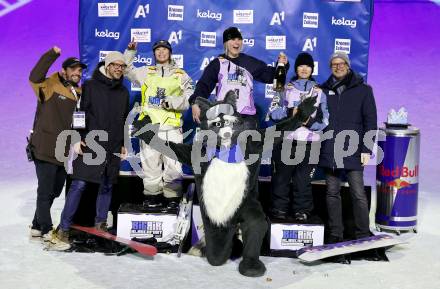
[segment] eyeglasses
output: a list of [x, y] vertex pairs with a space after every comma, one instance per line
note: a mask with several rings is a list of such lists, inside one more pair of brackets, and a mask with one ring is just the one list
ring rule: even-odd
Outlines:
[[119, 69], [124, 70], [128, 67], [126, 66], [128, 65], [122, 64], [123, 65], [115, 63], [110, 63], [115, 69]]
[[332, 63], [331, 66], [333, 68], [342, 68], [346, 66], [346, 63], [344, 62], [340, 62], [342, 63]]

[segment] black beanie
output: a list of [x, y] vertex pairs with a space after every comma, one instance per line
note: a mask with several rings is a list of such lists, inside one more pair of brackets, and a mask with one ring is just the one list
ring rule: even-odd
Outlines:
[[314, 62], [313, 58], [309, 53], [303, 52], [299, 54], [298, 55], [295, 61], [295, 73], [297, 73], [297, 70], [298, 66], [302, 65], [306, 65], [312, 68], [312, 72], [313, 74], [314, 66]]
[[223, 43], [227, 42], [229, 40], [236, 38], [243, 39], [241, 34], [237, 27], [228, 27], [223, 33]]

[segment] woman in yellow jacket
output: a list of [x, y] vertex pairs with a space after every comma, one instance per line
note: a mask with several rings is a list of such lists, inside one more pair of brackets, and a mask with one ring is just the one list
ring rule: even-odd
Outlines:
[[[155, 66], [134, 67], [133, 62], [136, 55], [137, 42], [130, 42], [124, 54], [126, 58], [128, 66], [125, 72], [125, 76], [134, 83], [141, 86], [142, 96], [142, 112], [138, 119], [144, 118], [147, 114], [151, 119], [153, 124], [160, 123], [159, 137], [164, 140], [179, 143], [183, 142], [182, 129], [182, 112], [189, 107], [188, 99], [193, 94], [193, 85], [192, 80], [183, 69], [179, 68], [171, 58], [172, 48], [169, 42], [165, 40], [159, 40], [152, 46], [155, 59]], [[150, 207], [168, 206], [170, 208], [177, 208], [181, 196], [182, 168], [180, 163], [153, 149], [141, 140], [141, 156], [142, 168], [144, 175], [143, 180], [145, 200], [144, 205]]]

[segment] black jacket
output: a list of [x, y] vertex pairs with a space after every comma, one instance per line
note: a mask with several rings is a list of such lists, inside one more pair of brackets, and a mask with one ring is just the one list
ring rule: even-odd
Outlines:
[[[365, 83], [362, 77], [351, 71], [341, 82], [336, 84], [332, 76], [321, 86], [328, 98], [327, 102], [329, 114], [329, 124], [323, 132], [334, 131], [333, 138], [324, 140], [321, 147], [319, 165], [323, 167], [332, 168], [342, 168], [350, 170], [363, 170], [360, 159], [361, 153], [372, 153], [364, 144], [364, 136], [366, 132], [377, 129], [377, 115], [375, 102], [372, 89], [369, 85]], [[335, 162], [335, 154], [334, 147], [337, 134], [345, 130], [353, 130], [359, 135], [359, 143], [353, 155], [343, 158], [343, 166], [339, 165]], [[348, 149], [348, 136], [344, 144], [344, 150]], [[338, 93], [341, 86], [345, 86], [341, 94]]]
[[86, 143], [87, 147], [83, 149], [84, 154], [89, 153], [95, 158], [99, 152], [93, 148], [94, 145], [85, 141], [87, 136], [90, 132], [100, 130], [105, 131], [108, 135], [108, 140], [101, 140], [96, 136], [92, 139], [105, 150], [105, 161], [97, 164], [86, 164], [84, 161], [84, 156], [79, 156], [73, 163], [73, 178], [91, 182], [100, 183], [104, 172], [108, 175], [112, 183], [116, 182], [120, 166], [120, 158], [113, 153], [121, 153], [121, 148], [124, 142], [124, 137], [125, 131], [124, 126], [129, 107], [129, 94], [127, 89], [122, 83], [122, 78], [118, 80], [113, 80], [106, 77], [100, 70], [104, 63], [99, 63], [93, 74], [91, 79], [85, 82], [83, 86], [83, 95], [81, 101], [81, 110], [86, 112], [86, 129], [80, 131], [81, 137]]

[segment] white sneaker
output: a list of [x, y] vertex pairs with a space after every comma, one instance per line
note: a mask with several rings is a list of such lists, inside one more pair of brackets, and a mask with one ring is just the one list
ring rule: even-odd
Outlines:
[[34, 229], [31, 228], [30, 233], [31, 237], [37, 238], [42, 237], [42, 232], [40, 230]]
[[46, 242], [51, 242], [51, 241], [53, 238], [53, 234], [52, 232], [54, 231], [49, 231], [49, 232], [43, 235], [42, 236], [43, 241]]

